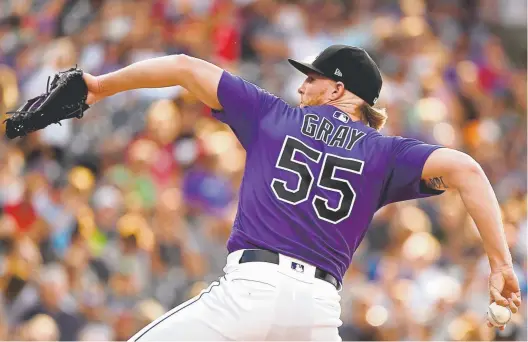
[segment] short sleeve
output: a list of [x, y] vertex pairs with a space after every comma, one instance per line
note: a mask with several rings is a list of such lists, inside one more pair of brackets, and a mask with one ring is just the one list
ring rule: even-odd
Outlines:
[[224, 70], [219, 83], [217, 93], [218, 99], [223, 108], [222, 110], [211, 110], [214, 117], [230, 126], [246, 151], [250, 148], [257, 135], [258, 123], [269, 112], [277, 109], [276, 106], [287, 106], [282, 100], [257, 86], [245, 80]]
[[380, 207], [390, 203], [428, 197], [441, 194], [445, 191], [436, 190], [428, 188], [422, 180], [422, 173], [425, 163], [432, 152], [443, 147], [438, 145], [432, 145], [413, 139], [397, 137], [393, 137], [391, 150], [392, 156], [392, 162], [381, 201]]

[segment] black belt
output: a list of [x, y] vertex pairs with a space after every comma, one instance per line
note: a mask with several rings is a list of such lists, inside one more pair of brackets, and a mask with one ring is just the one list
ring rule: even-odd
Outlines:
[[[279, 265], [279, 254], [271, 251], [265, 250], [245, 250], [240, 258], [239, 263], [256, 262], [265, 262]], [[315, 278], [323, 280], [331, 284], [339, 290], [339, 283], [337, 279], [329, 273], [316, 267]], [[303, 265], [292, 262], [292, 269], [300, 271], [304, 271]]]

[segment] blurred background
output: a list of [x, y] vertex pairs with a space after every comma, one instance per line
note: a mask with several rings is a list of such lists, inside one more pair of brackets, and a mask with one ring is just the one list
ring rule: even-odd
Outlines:
[[[309, 60], [330, 44], [350, 44], [365, 47], [380, 65], [385, 83], [378, 106], [386, 107], [390, 118], [382, 133], [406, 136], [463, 150], [480, 162], [494, 187], [502, 208], [506, 233], [522, 288], [523, 306], [503, 333], [485, 327], [485, 314], [488, 303], [487, 280], [489, 268], [477, 230], [456, 193], [388, 206], [379, 211], [347, 274], [342, 294], [342, 340], [527, 340], [526, 291], [527, 252], [526, 27], [527, 0], [143, 0], [0, 0], [0, 114], [17, 108], [24, 101], [44, 92], [48, 76], [76, 65], [95, 75], [110, 72], [136, 61], [167, 54], [184, 53], [211, 61], [297, 105], [297, 89], [304, 78], [285, 62], [286, 57]], [[221, 274], [246, 154], [228, 128], [210, 117], [209, 110], [182, 88], [131, 91], [109, 98], [90, 109], [82, 120], [70, 120], [14, 141], [0, 139], [0, 340], [124, 340], [169, 309], [190, 298]]]

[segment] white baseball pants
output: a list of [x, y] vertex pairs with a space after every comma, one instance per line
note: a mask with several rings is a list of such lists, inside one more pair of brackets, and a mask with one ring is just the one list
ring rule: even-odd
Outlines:
[[[340, 317], [340, 297], [338, 291], [332, 284], [314, 277], [315, 267], [294, 258], [280, 255], [279, 265], [261, 262], [239, 263], [243, 250], [229, 254], [224, 270], [225, 276], [214, 282], [197, 296], [173, 309], [141, 330], [128, 341], [132, 342], [210, 340], [218, 341], [239, 340], [266, 340], [341, 341], [337, 328], [342, 324]], [[304, 266], [304, 272], [300, 273], [292, 268], [292, 262]]]

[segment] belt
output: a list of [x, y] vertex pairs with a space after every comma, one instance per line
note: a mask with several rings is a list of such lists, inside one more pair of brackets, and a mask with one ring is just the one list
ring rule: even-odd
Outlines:
[[[244, 263], [253, 262], [263, 262], [275, 264], [279, 265], [279, 254], [271, 251], [265, 250], [245, 250], [242, 255], [239, 261], [240, 264]], [[339, 283], [337, 279], [329, 273], [321, 269], [316, 268], [315, 274], [315, 278], [323, 280], [331, 284], [339, 290]], [[295, 266], [302, 266], [300, 265], [295, 265], [294, 266], [292, 262], [292, 268], [295, 269]]]

